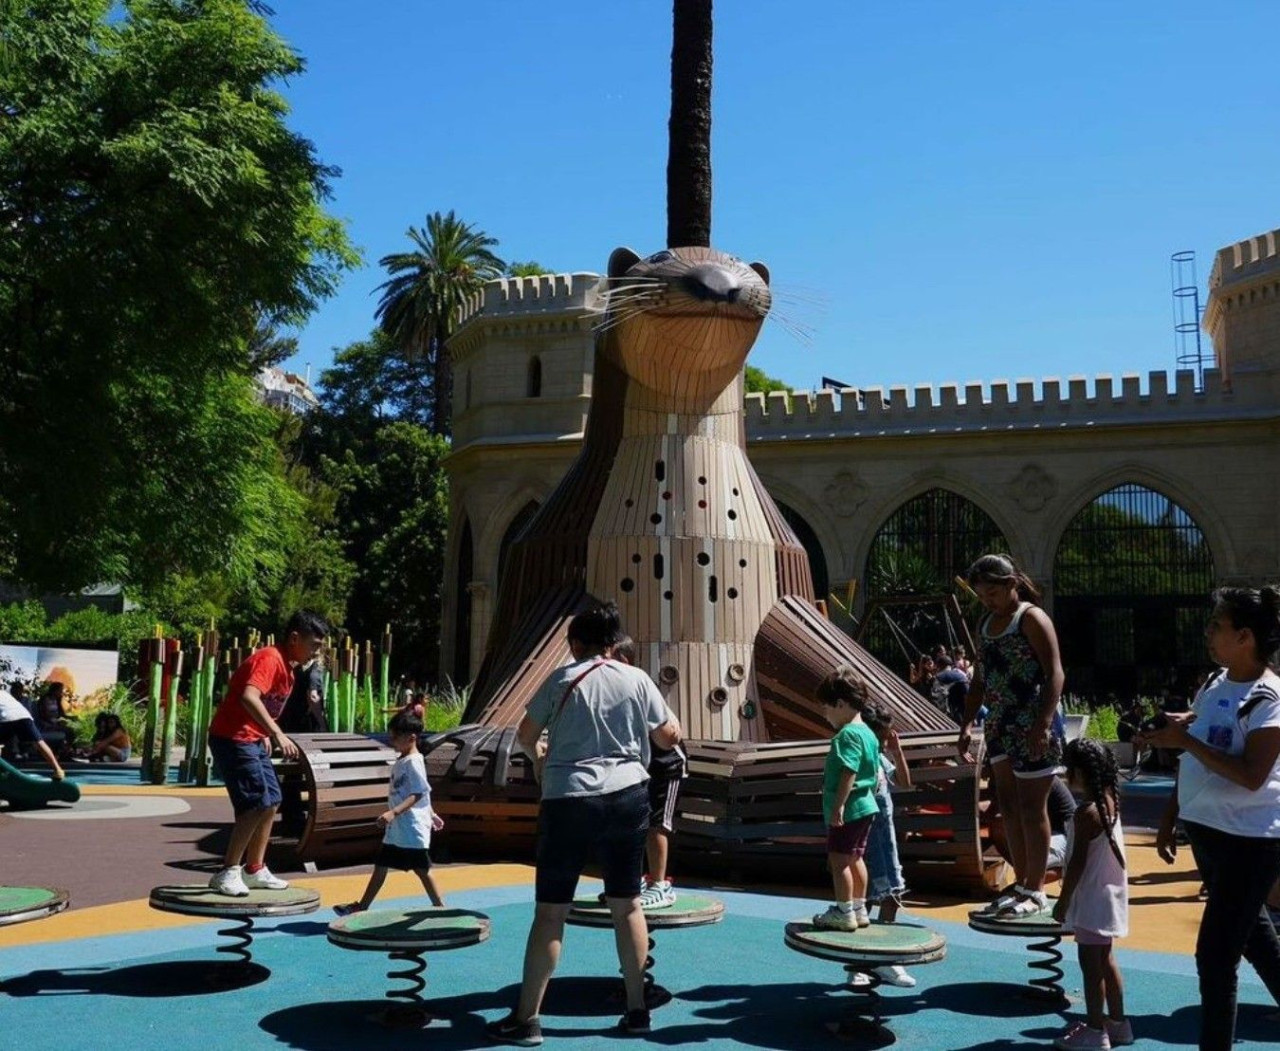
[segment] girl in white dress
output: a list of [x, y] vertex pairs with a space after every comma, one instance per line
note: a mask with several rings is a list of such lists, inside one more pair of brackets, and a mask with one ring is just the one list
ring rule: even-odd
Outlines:
[[1125, 1016], [1122, 979], [1112, 948], [1113, 939], [1128, 935], [1128, 894], [1124, 843], [1118, 808], [1119, 774], [1114, 754], [1096, 740], [1078, 739], [1067, 744], [1063, 757], [1068, 785], [1083, 800], [1067, 827], [1067, 858], [1060, 897], [1054, 911], [1055, 918], [1074, 933], [1082, 973], [1087, 1019], [1072, 1025], [1054, 1043], [1061, 1049], [1103, 1049], [1134, 1043], [1132, 1028]]

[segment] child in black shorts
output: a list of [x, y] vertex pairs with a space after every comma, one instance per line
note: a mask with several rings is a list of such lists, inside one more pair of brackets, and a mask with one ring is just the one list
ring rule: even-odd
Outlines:
[[[646, 843], [647, 873], [640, 889], [641, 908], [650, 910], [668, 907], [675, 903], [676, 896], [667, 873], [671, 835], [682, 782], [687, 775], [687, 756], [679, 745], [672, 749], [662, 749], [651, 745], [651, 760], [648, 767], [649, 778], [650, 825]], [[613, 659], [635, 666], [636, 656], [635, 642], [628, 636], [624, 636], [611, 650]]]
[[361, 899], [353, 903], [335, 906], [335, 912], [340, 916], [368, 910], [381, 889], [390, 870], [412, 871], [417, 875], [434, 906], [442, 907], [444, 902], [430, 873], [431, 862], [428, 851], [431, 833], [443, 827], [443, 822], [431, 807], [430, 790], [423, 757], [416, 746], [423, 729], [421, 718], [402, 711], [392, 719], [388, 727], [392, 746], [399, 756], [392, 769], [389, 786], [388, 809], [376, 820], [385, 830], [384, 839], [374, 860], [374, 868]]

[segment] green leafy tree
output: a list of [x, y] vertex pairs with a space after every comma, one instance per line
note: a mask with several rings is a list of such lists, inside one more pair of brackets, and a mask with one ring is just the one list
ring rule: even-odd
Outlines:
[[512, 277], [531, 277], [555, 273], [536, 261], [512, 262], [507, 265], [506, 274]]
[[295, 324], [335, 288], [340, 272], [356, 260], [341, 225], [322, 208], [334, 171], [321, 163], [310, 143], [287, 128], [278, 82], [302, 72], [302, 61], [243, 0], [27, 0], [21, 17], [0, 20], [0, 295], [0, 570], [37, 590], [70, 589], [108, 579], [148, 590], [177, 575], [219, 575], [232, 589], [269, 590], [284, 569], [278, 540], [303, 509], [279, 467], [272, 416], [257, 403], [251, 381], [255, 324]]
[[405, 354], [422, 357], [427, 365], [432, 396], [431, 427], [435, 434], [449, 435], [451, 427], [452, 371], [447, 342], [456, 327], [458, 314], [467, 298], [477, 293], [486, 281], [501, 276], [506, 265], [491, 251], [499, 242], [461, 220], [452, 212], [428, 214], [424, 228], [411, 227], [406, 231], [414, 249], [385, 256], [379, 261], [390, 276], [379, 288], [382, 294], [376, 312], [381, 325]]
[[762, 369], [748, 364], [745, 368], [745, 392], [767, 394], [774, 391], [792, 392], [792, 388], [783, 381], [768, 375]]
[[398, 665], [422, 681], [436, 678], [448, 505], [447, 479], [440, 463], [449, 450], [446, 439], [410, 422], [391, 422], [379, 428], [365, 446], [348, 450], [341, 462], [329, 462], [327, 474], [341, 493], [337, 509], [344, 528], [347, 555], [357, 570], [349, 602], [348, 629], [358, 637], [376, 638], [387, 622], [395, 629]]

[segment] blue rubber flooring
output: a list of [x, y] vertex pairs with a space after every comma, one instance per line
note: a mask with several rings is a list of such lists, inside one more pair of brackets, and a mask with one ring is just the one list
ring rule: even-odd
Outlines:
[[[368, 1019], [384, 1004], [389, 960], [380, 953], [342, 951], [324, 938], [329, 912], [258, 924], [254, 960], [271, 972], [256, 984], [219, 991], [208, 983], [208, 962], [216, 958], [218, 921], [183, 928], [0, 950], [0, 1044], [35, 1051], [116, 1046], [199, 1051], [214, 1048], [289, 1048], [323, 1051], [365, 1047], [459, 1049], [486, 1047], [483, 1022], [503, 1016], [514, 1003], [523, 946], [532, 912], [529, 887], [510, 887], [451, 895], [450, 904], [484, 910], [493, 920], [492, 938], [479, 946], [429, 956], [426, 995], [440, 1019], [425, 1032], [389, 1032]], [[724, 892], [728, 916], [717, 926], [657, 933], [657, 978], [677, 996], [655, 1014], [650, 1044], [707, 1048], [803, 1049], [842, 1046], [824, 1028], [854, 1002], [838, 965], [789, 952], [782, 944], [782, 923], [813, 913], [813, 901]], [[945, 961], [915, 969], [916, 989], [884, 989], [883, 1014], [901, 1049], [956, 1051], [1045, 1047], [1064, 1025], [1062, 1017], [1024, 996], [1028, 956], [1021, 940], [991, 938], [945, 922], [934, 926], [950, 940]], [[616, 1048], [619, 1038], [610, 1032], [620, 1012], [610, 999], [617, 967], [611, 932], [569, 927], [559, 972], [553, 980], [543, 1018], [547, 1043], [585, 1049]], [[1130, 1014], [1141, 1049], [1194, 1047], [1198, 1025], [1197, 989], [1190, 957], [1121, 951]], [[1280, 1046], [1280, 1024], [1264, 1017], [1276, 1008], [1247, 967], [1242, 971], [1240, 1049]], [[1065, 985], [1078, 998], [1078, 970], [1068, 941]]]

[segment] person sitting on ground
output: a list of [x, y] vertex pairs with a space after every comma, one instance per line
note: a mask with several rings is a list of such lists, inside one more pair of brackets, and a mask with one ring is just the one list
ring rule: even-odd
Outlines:
[[233, 674], [226, 694], [217, 708], [209, 728], [208, 746], [228, 791], [235, 818], [221, 868], [210, 880], [210, 887], [217, 893], [233, 897], [247, 897], [252, 889], [287, 890], [288, 882], [273, 875], [264, 863], [274, 819], [282, 798], [268, 743], [273, 742], [287, 760], [297, 759], [300, 750], [275, 721], [293, 688], [293, 667], [316, 658], [330, 629], [321, 616], [306, 610], [295, 613], [286, 624], [281, 644], [261, 648], [246, 659]]
[[416, 746], [424, 727], [420, 719], [407, 713], [399, 713], [389, 723], [390, 742], [398, 757], [391, 771], [387, 809], [377, 819], [378, 825], [385, 830], [367, 886], [358, 902], [335, 906], [334, 912], [341, 916], [368, 910], [382, 888], [390, 869], [415, 872], [435, 908], [445, 904], [432, 876], [429, 852], [431, 833], [443, 829], [444, 821], [432, 810], [430, 789], [424, 759]]
[[53, 751], [42, 737], [31, 712], [7, 690], [0, 688], [0, 749], [13, 749], [18, 743], [34, 746], [52, 767], [54, 780], [63, 780], [66, 774]]
[[[622, 636], [619, 611], [613, 603], [577, 614], [570, 622], [566, 636], [574, 661], [550, 674], [529, 703], [516, 738], [539, 772], [542, 788], [536, 851], [535, 914], [527, 940], [518, 1004], [510, 1014], [485, 1026], [490, 1040], [529, 1047], [542, 1043], [540, 1008], [560, 956], [565, 925], [580, 874], [594, 853], [600, 862], [625, 989], [625, 1012], [617, 1025], [622, 1034], [647, 1033], [651, 1016], [645, 1002], [643, 971], [648, 942], [648, 928], [639, 897], [649, 816], [647, 770], [653, 745], [669, 749], [680, 743], [681, 733], [654, 681], [642, 671], [608, 657]], [[544, 730], [549, 731], [544, 756], [538, 746]]]
[[85, 757], [91, 761], [125, 762], [131, 757], [131, 739], [124, 727], [119, 715], [113, 712], [100, 712], [95, 719], [95, 733]]
[[[640, 897], [642, 909], [665, 908], [675, 904], [676, 896], [667, 869], [675, 814], [682, 782], [687, 775], [687, 757], [682, 747], [678, 744], [670, 750], [651, 745], [648, 788], [650, 807], [650, 819], [646, 847], [648, 871], [642, 882]], [[612, 650], [612, 657], [632, 666], [636, 665], [636, 650], [634, 640], [624, 635]]]
[[[885, 923], [895, 923], [906, 887], [898, 852], [891, 790], [896, 783], [908, 788], [911, 784], [910, 771], [896, 731], [893, 727], [893, 714], [886, 706], [870, 701], [863, 711], [863, 720], [875, 735], [880, 746], [879, 761], [881, 768], [874, 791], [878, 811], [871, 829], [865, 857], [868, 875], [867, 902], [878, 903], [878, 919]], [[898, 964], [875, 968], [875, 973], [887, 984], [907, 988], [914, 987], [917, 981]]]
[[819, 685], [816, 694], [828, 723], [836, 730], [824, 765], [823, 816], [827, 831], [827, 851], [835, 901], [825, 912], [815, 915], [812, 921], [816, 928], [849, 931], [871, 925], [866, 905], [868, 875], [864, 855], [878, 808], [873, 791], [881, 772], [878, 740], [861, 716], [870, 698], [867, 684], [852, 667], [843, 664], [830, 672]]
[[60, 755], [69, 755], [74, 743], [74, 733], [67, 719], [65, 685], [61, 682], [49, 682], [46, 686], [36, 706], [35, 719], [43, 739], [53, 745]]

